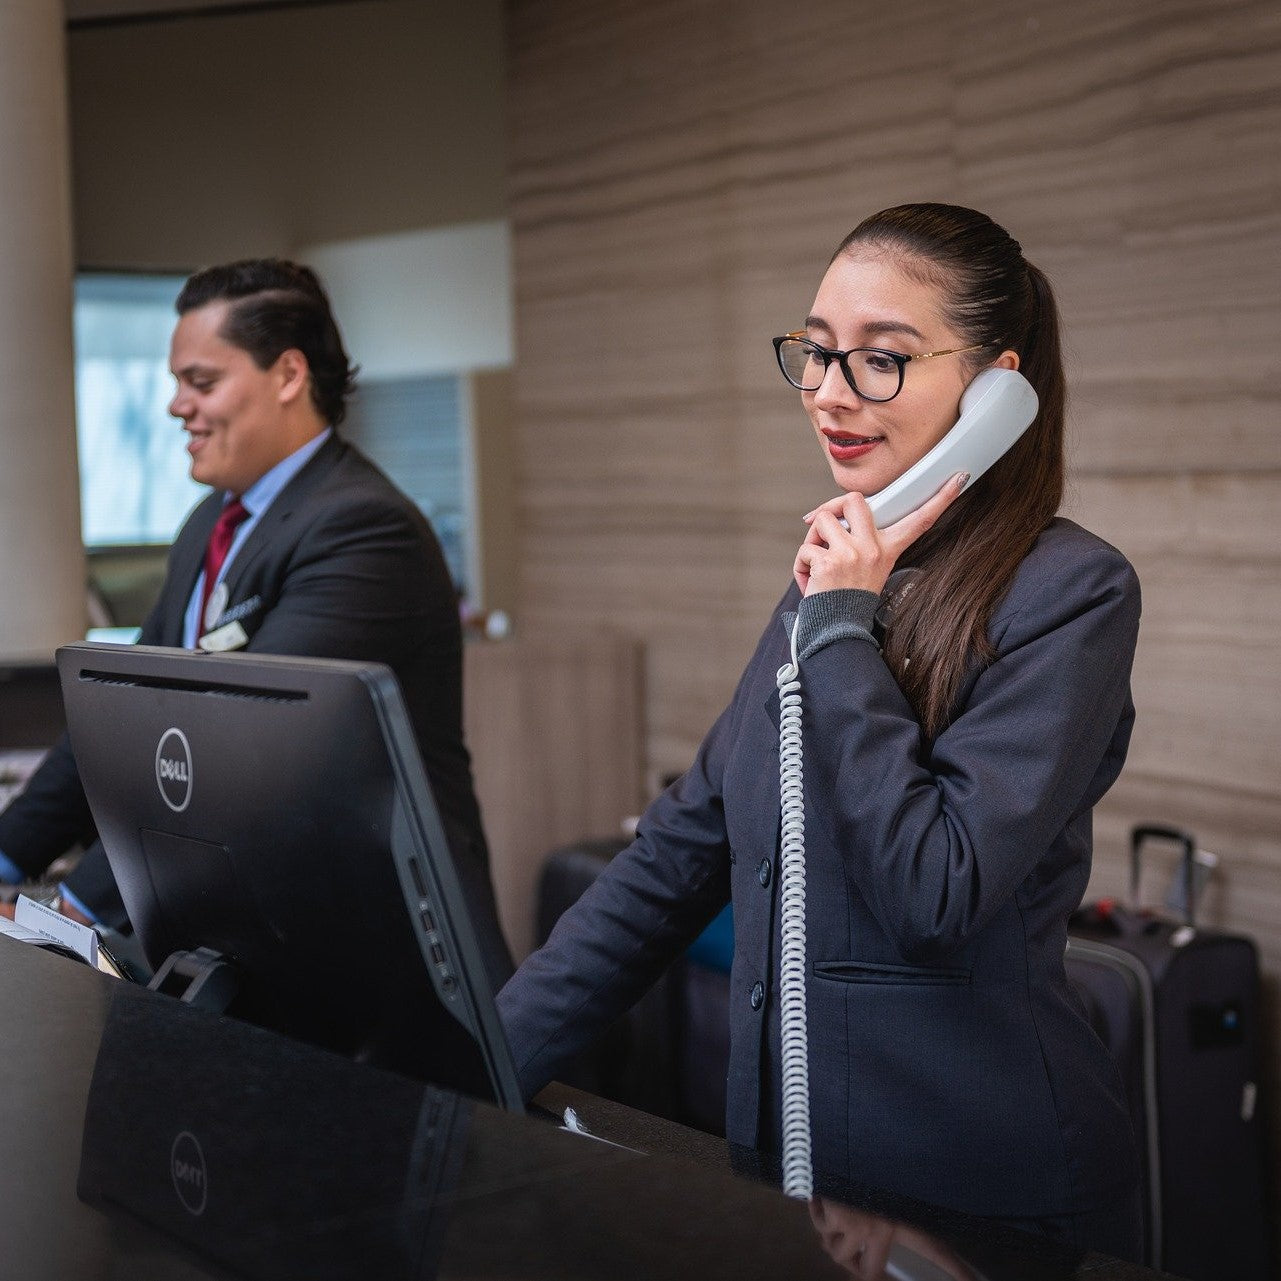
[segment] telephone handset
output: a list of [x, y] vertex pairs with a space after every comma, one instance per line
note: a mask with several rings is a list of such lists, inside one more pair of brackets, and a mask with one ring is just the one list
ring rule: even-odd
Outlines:
[[[780, 873], [780, 1009], [782, 1064], [782, 1157], [784, 1193], [804, 1199], [813, 1194], [809, 1099], [806, 995], [805, 862], [801, 684], [793, 625], [791, 661], [779, 669]], [[878, 529], [902, 519], [938, 492], [951, 476], [967, 471], [971, 484], [1013, 446], [1037, 415], [1039, 398], [1030, 383], [1015, 370], [991, 368], [980, 371], [962, 394], [959, 419], [942, 440], [903, 475], [867, 500]]]
[[1033, 422], [1038, 410], [1038, 395], [1024, 376], [1015, 370], [992, 367], [981, 371], [966, 388], [960, 400], [960, 416], [954, 426], [926, 455], [893, 482], [867, 500], [878, 529], [903, 518], [936, 494], [952, 475], [968, 471], [971, 484], [1005, 453]]

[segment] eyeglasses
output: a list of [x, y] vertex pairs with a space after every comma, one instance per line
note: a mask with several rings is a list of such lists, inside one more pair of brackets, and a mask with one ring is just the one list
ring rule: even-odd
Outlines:
[[966, 347], [912, 355], [876, 348], [856, 348], [843, 351], [825, 348], [805, 338], [803, 332], [799, 331], [773, 339], [779, 366], [787, 382], [801, 391], [815, 391], [819, 389], [832, 361], [837, 361], [850, 388], [862, 399], [875, 402], [885, 402], [894, 399], [902, 389], [906, 363], [978, 350], [994, 344], [982, 343]]

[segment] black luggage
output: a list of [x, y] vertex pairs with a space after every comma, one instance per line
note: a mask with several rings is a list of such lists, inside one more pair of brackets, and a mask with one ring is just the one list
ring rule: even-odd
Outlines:
[[[1264, 1131], [1259, 1103], [1260, 1029], [1258, 959], [1251, 940], [1196, 926], [1196, 844], [1187, 833], [1167, 827], [1139, 826], [1131, 833], [1131, 893], [1129, 906], [1105, 900], [1082, 908], [1071, 920], [1067, 971], [1093, 1022], [1120, 1067], [1140, 1150], [1145, 1212], [1145, 1263], [1196, 1281], [1268, 1281], [1272, 1274], [1265, 1182]], [[1182, 920], [1139, 907], [1143, 845], [1159, 838], [1182, 846]]]

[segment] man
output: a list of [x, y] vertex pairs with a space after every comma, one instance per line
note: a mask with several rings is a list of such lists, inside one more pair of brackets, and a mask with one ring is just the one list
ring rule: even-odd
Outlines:
[[[178, 388], [169, 408], [187, 434], [192, 478], [214, 490], [191, 514], [171, 549], [166, 578], [139, 637], [142, 644], [356, 659], [387, 663], [399, 680], [496, 987], [511, 970], [494, 909], [487, 854], [461, 724], [461, 638], [454, 590], [438, 544], [422, 513], [370, 462], [336, 435], [355, 378], [323, 289], [310, 269], [278, 260], [252, 260], [206, 269], [189, 278], [179, 296], [169, 363]], [[77, 841], [90, 847], [63, 887], [63, 911], [120, 926], [126, 919], [65, 735], [17, 799], [0, 816], [0, 879], [27, 880]]]

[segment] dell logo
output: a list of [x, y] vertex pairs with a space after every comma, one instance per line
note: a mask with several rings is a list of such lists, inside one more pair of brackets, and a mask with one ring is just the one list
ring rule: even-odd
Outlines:
[[156, 779], [163, 801], [174, 811], [179, 813], [186, 809], [191, 800], [192, 788], [192, 763], [189, 743], [182, 731], [176, 728], [170, 728], [162, 736], [156, 749], [155, 768]]
[[202, 1214], [206, 1206], [208, 1193], [206, 1167], [202, 1150], [194, 1135], [185, 1131], [178, 1134], [171, 1148], [171, 1177], [178, 1196], [185, 1209], [194, 1216]]

